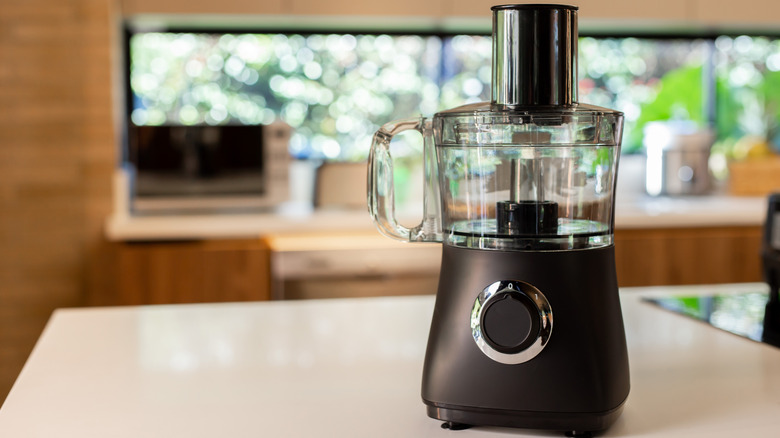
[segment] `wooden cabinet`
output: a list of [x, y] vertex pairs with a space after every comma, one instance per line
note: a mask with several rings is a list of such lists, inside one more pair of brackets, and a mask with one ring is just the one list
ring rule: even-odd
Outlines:
[[428, 243], [412, 244], [387, 238], [374, 229], [359, 231], [328, 233], [283, 233], [266, 236], [264, 240], [271, 252], [270, 260], [272, 280], [272, 298], [277, 299], [291, 299], [415, 295], [436, 293], [441, 260], [441, 245]]
[[104, 250], [102, 281], [104, 285], [99, 296], [93, 296], [88, 300], [95, 305], [130, 305], [267, 300], [270, 296], [269, 253], [266, 245], [259, 239], [223, 240], [179, 242], [119, 243], [107, 244]]
[[635, 286], [701, 284], [752, 282], [761, 281], [761, 263], [760, 256], [761, 226], [735, 226], [729, 227], [672, 228], [617, 230], [615, 237], [618, 280], [620, 287]]
[[[298, 239], [294, 236], [184, 242], [108, 243], [103, 260], [103, 287], [96, 287], [102, 295], [90, 297], [91, 305], [128, 305], [266, 300], [272, 297], [272, 286], [277, 289], [276, 298], [320, 298], [435, 293], [438, 278], [439, 250], [436, 245], [405, 245], [377, 235], [350, 232], [339, 235], [306, 236]], [[739, 227], [662, 228], [654, 229], [625, 229], [616, 231], [616, 261], [619, 286], [633, 286], [733, 283], [761, 281], [760, 241], [762, 229], [758, 226]]]

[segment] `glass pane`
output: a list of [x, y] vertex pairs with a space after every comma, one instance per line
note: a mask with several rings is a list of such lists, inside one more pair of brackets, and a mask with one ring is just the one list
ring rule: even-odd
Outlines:
[[641, 151], [643, 144], [643, 129], [648, 122], [671, 120], [691, 121], [705, 126], [710, 116], [707, 109], [708, 102], [705, 98], [706, 74], [705, 68], [711, 46], [709, 41], [698, 39], [593, 38], [585, 37], [580, 39], [579, 50], [579, 101], [620, 111], [625, 114], [623, 150], [628, 153]]
[[717, 154], [725, 154], [728, 158], [743, 159], [749, 156], [759, 156], [769, 154], [780, 141], [780, 40], [763, 37], [743, 36], [734, 37], [722, 36], [715, 40], [715, 58], [717, 87], [718, 111], [717, 124], [720, 143], [717, 148]]
[[[297, 130], [290, 147], [293, 156], [346, 160], [364, 160], [373, 131], [386, 122], [419, 114], [426, 115], [464, 104], [490, 100], [491, 62], [491, 37], [480, 35], [460, 35], [444, 38], [414, 35], [290, 34], [237, 34], [152, 32], [132, 34], [130, 40], [131, 119], [135, 125], [252, 124], [269, 123], [279, 116]], [[642, 146], [642, 130], [647, 121], [681, 119], [707, 123], [704, 70], [711, 45], [708, 41], [695, 39], [583, 38], [579, 42], [579, 101], [625, 112], [624, 151], [639, 151]], [[731, 86], [742, 89], [732, 96], [741, 115], [738, 128], [729, 125], [719, 117], [718, 125], [727, 131], [758, 131], [755, 107], [759, 106], [755, 81], [746, 76], [779, 64], [767, 39], [742, 37], [718, 39], [718, 69]]]
[[[708, 122], [705, 73], [703, 69], [711, 51], [711, 42], [701, 39], [596, 38], [583, 36], [579, 43], [579, 102], [621, 111], [625, 116], [623, 151], [630, 153], [643, 149], [643, 127], [649, 122], [661, 120], [685, 120], [704, 125]], [[461, 35], [444, 39], [443, 69], [440, 110], [464, 104], [490, 100], [491, 74], [491, 37]]]
[[130, 36], [130, 84], [132, 92], [131, 120], [136, 125], [180, 125], [267, 124], [279, 117], [294, 128], [296, 133], [291, 141], [291, 154], [301, 158], [337, 158], [343, 160], [364, 160], [371, 137], [381, 124], [392, 120], [435, 111], [439, 102], [438, 80], [442, 41], [437, 37], [410, 35], [274, 34], [140, 33]]
[[454, 37], [445, 38], [443, 44], [441, 91], [441, 100], [437, 110], [444, 110], [466, 104], [491, 101], [492, 40], [490, 36], [459, 35]]

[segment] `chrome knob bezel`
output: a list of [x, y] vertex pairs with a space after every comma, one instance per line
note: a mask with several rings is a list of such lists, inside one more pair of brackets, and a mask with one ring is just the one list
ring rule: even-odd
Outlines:
[[[501, 280], [493, 283], [484, 288], [476, 298], [471, 314], [471, 327], [474, 340], [479, 349], [489, 358], [499, 363], [512, 365], [527, 362], [540, 354], [549, 341], [553, 325], [553, 316], [550, 304], [544, 294], [536, 287], [526, 282], [515, 280]], [[492, 301], [497, 300], [505, 293], [519, 293], [530, 299], [534, 304], [539, 313], [539, 332], [535, 340], [528, 348], [516, 353], [506, 353], [495, 350], [485, 339], [481, 325], [484, 311]]]

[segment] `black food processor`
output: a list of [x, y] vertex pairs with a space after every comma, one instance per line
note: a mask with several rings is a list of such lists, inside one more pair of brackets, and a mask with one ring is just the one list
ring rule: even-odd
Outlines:
[[[615, 186], [623, 117], [618, 111], [577, 103], [577, 7], [545, 4], [493, 6], [492, 101], [458, 107], [437, 113], [434, 117], [402, 120], [384, 125], [375, 135], [369, 162], [369, 209], [380, 231], [393, 238], [414, 242], [442, 242], [442, 265], [423, 372], [422, 395], [428, 414], [452, 428], [485, 425], [557, 430], [576, 435], [605, 429], [618, 418], [629, 391], [628, 359], [616, 277], [613, 240]], [[388, 146], [393, 135], [411, 128], [423, 133], [426, 171], [424, 217], [420, 225], [409, 229], [399, 224], [394, 214], [393, 168]]]

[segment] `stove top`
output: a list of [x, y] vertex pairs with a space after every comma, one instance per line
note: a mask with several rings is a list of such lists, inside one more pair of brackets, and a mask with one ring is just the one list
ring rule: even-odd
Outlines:
[[657, 305], [664, 309], [693, 318], [706, 323], [714, 327], [754, 341], [766, 343], [780, 348], [780, 342], [773, 336], [766, 336], [764, 332], [764, 324], [767, 300], [767, 292], [764, 290], [736, 294], [718, 294], [699, 296], [673, 296], [658, 298], [644, 298], [647, 302]]

